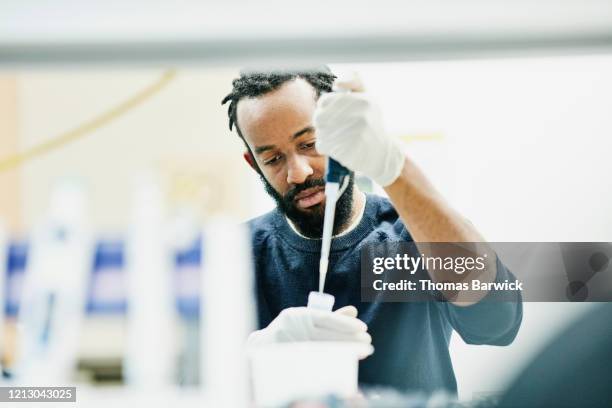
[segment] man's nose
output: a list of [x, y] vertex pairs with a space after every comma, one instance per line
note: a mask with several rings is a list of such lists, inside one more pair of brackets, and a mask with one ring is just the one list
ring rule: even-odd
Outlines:
[[314, 172], [308, 160], [308, 158], [297, 155], [288, 160], [287, 179], [287, 184], [302, 184]]

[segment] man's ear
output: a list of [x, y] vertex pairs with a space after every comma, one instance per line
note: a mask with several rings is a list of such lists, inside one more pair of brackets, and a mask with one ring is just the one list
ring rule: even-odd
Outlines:
[[246, 150], [243, 154], [243, 157], [245, 160], [253, 170], [257, 171], [255, 160], [250, 150]]

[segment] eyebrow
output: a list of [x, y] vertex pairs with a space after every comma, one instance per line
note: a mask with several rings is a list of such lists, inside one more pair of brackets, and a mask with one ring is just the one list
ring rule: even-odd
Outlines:
[[299, 137], [306, 133], [312, 132], [314, 131], [314, 127], [312, 126], [308, 126], [303, 129], [297, 132], [292, 136], [292, 140], [294, 140]]
[[[313, 126], [307, 126], [292, 135], [291, 140], [294, 140], [299, 137], [307, 133], [315, 131]], [[259, 146], [254, 149], [256, 154], [260, 154], [266, 151], [271, 150], [275, 148], [275, 145], [265, 145], [263, 146]]]

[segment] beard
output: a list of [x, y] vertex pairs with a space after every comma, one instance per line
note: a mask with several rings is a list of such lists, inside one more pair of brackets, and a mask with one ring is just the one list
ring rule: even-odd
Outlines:
[[[258, 172], [266, 191], [274, 200], [280, 212], [287, 216], [295, 225], [301, 234], [309, 238], [322, 238], [325, 207], [325, 203], [320, 203], [305, 209], [301, 209], [297, 207], [295, 199], [296, 195], [305, 190], [314, 187], [325, 186], [325, 179], [308, 179], [303, 183], [295, 186], [284, 195], [276, 191], [261, 172]], [[337, 200], [334, 220], [333, 233], [335, 236], [348, 222], [352, 213], [353, 201], [354, 173], [350, 172], [348, 184], [344, 192]]]

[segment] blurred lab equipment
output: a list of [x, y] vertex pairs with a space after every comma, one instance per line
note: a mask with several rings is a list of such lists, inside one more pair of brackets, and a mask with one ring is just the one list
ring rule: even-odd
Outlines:
[[21, 296], [29, 246], [26, 241], [13, 241], [7, 243], [7, 249], [6, 270], [4, 292], [4, 303], [0, 310], [4, 316], [4, 322], [2, 344], [2, 374], [4, 378], [11, 378], [15, 362], [15, 356], [17, 337], [17, 318], [19, 303]]
[[230, 218], [217, 218], [207, 224], [203, 234], [203, 238], [202, 289], [201, 316], [203, 317], [202, 332], [204, 350], [201, 356], [202, 380], [203, 387], [209, 391], [213, 406], [241, 407], [249, 405], [249, 384], [246, 343], [247, 336], [255, 329], [255, 308], [253, 275], [249, 233], [245, 224], [239, 224]]
[[78, 354], [78, 374], [80, 380], [102, 385], [117, 383], [121, 382], [123, 378], [122, 366], [125, 349], [125, 319], [127, 307], [126, 288], [125, 253], [125, 242], [123, 238], [106, 236], [97, 240], [89, 278], [85, 316], [80, 337], [80, 342]]
[[26, 381], [28, 385], [53, 383], [60, 384], [69, 382], [76, 364], [78, 344], [85, 303], [87, 265], [91, 257], [91, 234], [87, 225], [86, 204], [85, 194], [80, 183], [65, 181], [57, 186], [52, 196], [49, 212], [32, 237], [32, 242], [19, 310], [18, 321], [20, 326], [16, 365], [17, 381]]
[[174, 282], [176, 305], [182, 328], [182, 335], [179, 345], [177, 369], [177, 380], [180, 385], [187, 386], [200, 384], [200, 357], [203, 334], [200, 329], [201, 324], [200, 301], [202, 250], [202, 239], [201, 234], [187, 244], [176, 250], [174, 257], [175, 266], [174, 277]]
[[[173, 303], [170, 276], [171, 258], [164, 235], [164, 205], [161, 192], [153, 176], [149, 174], [143, 174], [134, 184], [131, 220], [128, 233], [128, 243], [126, 252], [128, 305], [127, 314], [127, 340], [125, 360], [126, 383], [143, 389], [166, 388], [171, 385], [173, 376], [175, 329], [173, 317]], [[154, 336], [155, 342], [150, 337]]]
[[127, 307], [125, 288], [125, 244], [123, 240], [119, 239], [107, 239], [96, 242], [92, 271], [88, 288], [88, 293], [86, 307], [86, 312], [88, 316], [104, 315], [122, 315], [126, 313]]
[[[0, 307], [5, 304], [5, 287], [8, 274], [8, 254], [7, 235], [3, 224], [0, 219]], [[4, 360], [3, 362], [4, 348], [4, 329], [5, 325], [4, 318], [5, 313], [0, 308], [0, 370], [3, 370]], [[2, 376], [0, 376], [0, 383], [2, 383]]]

